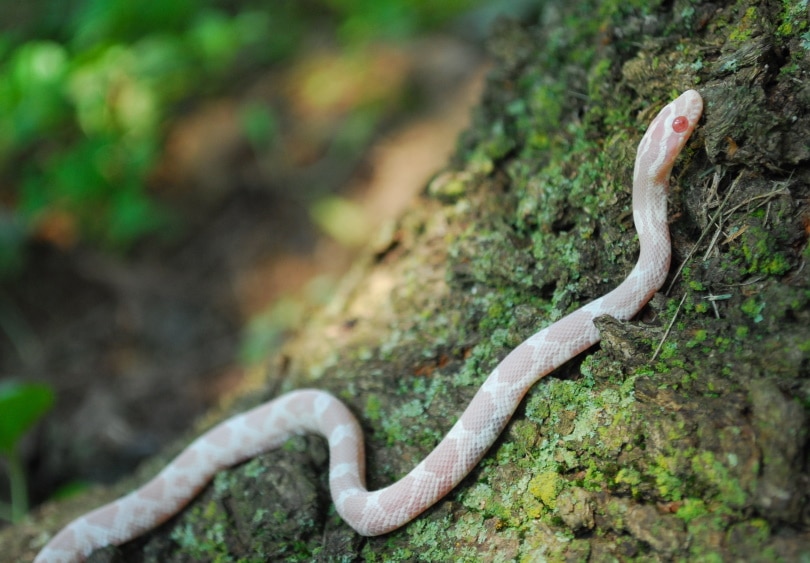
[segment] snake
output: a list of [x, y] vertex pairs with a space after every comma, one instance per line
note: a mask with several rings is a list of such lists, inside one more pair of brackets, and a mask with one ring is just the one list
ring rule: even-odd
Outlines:
[[51, 539], [38, 554], [34, 563], [68, 563], [83, 561], [97, 548], [125, 543], [168, 520], [190, 502], [218, 472], [281, 445], [294, 435], [317, 433], [327, 439], [329, 452], [329, 485], [334, 505], [341, 518], [362, 536], [377, 536], [394, 530], [411, 521], [455, 488], [475, 467], [502, 432], [528, 390], [543, 377], [601, 340], [593, 319], [606, 314], [624, 322], [635, 316], [663, 284], [668, 274], [671, 252], [667, 215], [667, 197], [672, 167], [703, 114], [703, 100], [696, 90], [687, 90], [667, 105], [654, 118], [638, 146], [633, 173], [632, 208], [640, 249], [638, 261], [626, 278], [615, 289], [576, 310], [526, 339], [509, 353], [490, 373], [456, 423], [424, 460], [394, 484], [372, 492], [366, 489], [364, 441], [361, 427], [349, 408], [328, 392], [315, 389], [298, 389], [223, 421], [196, 439], [147, 483], [127, 495], [73, 520]]

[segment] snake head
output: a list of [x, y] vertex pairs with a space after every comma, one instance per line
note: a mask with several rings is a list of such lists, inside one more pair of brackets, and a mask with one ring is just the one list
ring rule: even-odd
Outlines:
[[675, 160], [698, 123], [703, 110], [703, 100], [696, 90], [688, 90], [663, 108], [649, 126], [639, 146], [634, 172], [634, 182], [661, 184], [666, 185]]

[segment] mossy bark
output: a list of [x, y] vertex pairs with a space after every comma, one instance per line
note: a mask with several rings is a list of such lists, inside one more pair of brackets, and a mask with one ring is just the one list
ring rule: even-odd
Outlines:
[[[430, 561], [797, 560], [810, 557], [810, 446], [810, 251], [807, 244], [810, 217], [810, 27], [805, 0], [774, 2], [625, 2], [594, 0], [545, 5], [533, 21], [501, 23], [489, 44], [496, 60], [483, 101], [451, 164], [346, 280], [339, 299], [319, 313], [271, 365], [266, 391], [243, 399], [244, 407], [294, 387], [320, 386], [347, 400], [368, 433], [368, 484], [374, 489], [401, 477], [433, 448], [498, 361], [525, 337], [618, 284], [636, 262], [637, 244], [630, 211], [630, 183], [636, 144], [654, 114], [680, 91], [697, 87], [706, 101], [705, 119], [675, 167], [670, 195], [674, 262], [665, 287], [632, 323], [601, 318], [602, 342], [537, 384], [483, 462], [451, 494], [406, 527], [381, 538], [360, 538], [335, 515], [326, 486], [327, 452], [320, 438], [302, 438], [221, 475], [183, 514], [155, 532], [121, 549], [102, 552], [97, 560], [153, 561], [310, 560]], [[97, 496], [44, 510], [41, 518], [0, 536], [22, 559], [30, 556], [51, 530], [98, 500]]]

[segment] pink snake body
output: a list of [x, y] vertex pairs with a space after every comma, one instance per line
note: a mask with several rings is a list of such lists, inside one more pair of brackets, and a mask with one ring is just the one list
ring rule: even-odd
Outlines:
[[72, 521], [40, 551], [34, 563], [62, 563], [82, 561], [94, 550], [107, 545], [124, 543], [168, 520], [204, 488], [216, 472], [283, 444], [290, 436], [306, 433], [320, 434], [328, 440], [330, 455], [330, 490], [339, 515], [360, 534], [370, 536], [384, 534], [406, 524], [448, 493], [473, 469], [501, 433], [525, 394], [538, 380], [601, 339], [592, 321], [605, 313], [623, 321], [633, 317], [662, 285], [667, 275], [671, 257], [666, 200], [671, 168], [702, 114], [703, 100], [695, 90], [688, 90], [661, 110], [649, 127], [638, 148], [634, 171], [633, 213], [641, 247], [638, 262], [626, 279], [615, 290], [575, 311], [520, 343], [490, 374], [456, 424], [434, 450], [400, 481], [377, 491], [366, 490], [364, 443], [360, 425], [345, 405], [325, 391], [305, 389], [291, 392], [221, 423], [194, 441], [153, 479], [132, 493]]

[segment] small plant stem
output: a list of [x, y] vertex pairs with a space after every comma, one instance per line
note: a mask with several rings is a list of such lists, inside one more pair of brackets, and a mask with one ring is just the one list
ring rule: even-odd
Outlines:
[[25, 473], [15, 447], [8, 453], [8, 469], [11, 493], [11, 519], [12, 523], [16, 523], [22, 520], [28, 511], [27, 487]]

